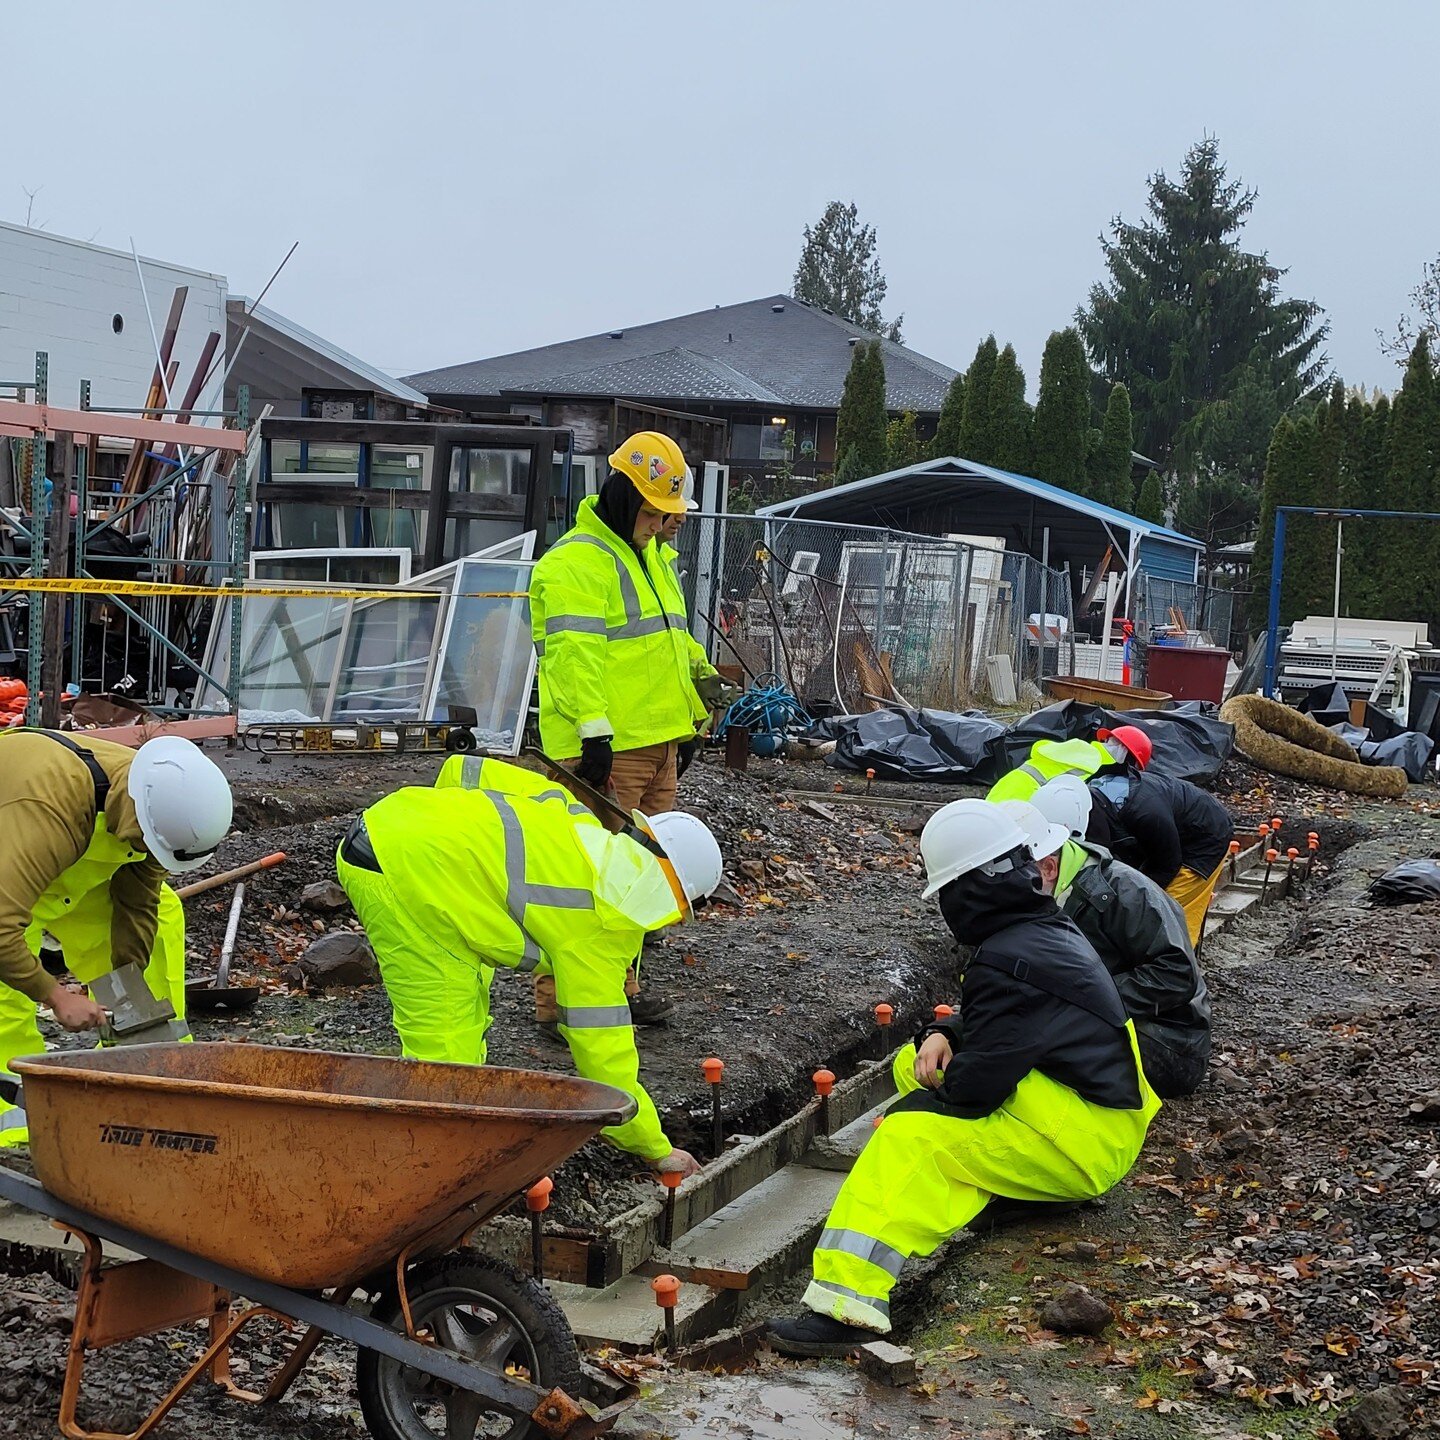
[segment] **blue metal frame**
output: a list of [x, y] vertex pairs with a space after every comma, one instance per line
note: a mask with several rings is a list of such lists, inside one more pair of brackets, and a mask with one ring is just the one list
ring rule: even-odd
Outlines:
[[1291, 514], [1311, 515], [1320, 518], [1390, 518], [1440, 521], [1440, 513], [1346, 508], [1329, 506], [1278, 506], [1275, 511], [1267, 621], [1266, 654], [1263, 694], [1274, 699], [1278, 651], [1278, 639], [1283, 561], [1287, 528], [1287, 516]]

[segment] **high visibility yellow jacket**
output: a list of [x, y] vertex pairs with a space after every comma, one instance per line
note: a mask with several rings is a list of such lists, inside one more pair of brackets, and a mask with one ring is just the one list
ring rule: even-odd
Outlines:
[[134, 751], [124, 746], [79, 735], [67, 737], [93, 753], [110, 782], [104, 815], [96, 816], [94, 782], [84, 762], [56, 741], [32, 730], [16, 729], [0, 733], [0, 981], [34, 1000], [44, 1001], [56, 987], [27, 944], [26, 932], [77, 912], [81, 898], [99, 889], [107, 893], [109, 904], [103, 912], [84, 907], [95, 919], [69, 943], [91, 950], [108, 947], [115, 965], [147, 965], [155, 939], [164, 868], [147, 852], [127, 783]]
[[453, 755], [432, 788], [408, 787], [382, 799], [365, 812], [366, 830], [385, 878], [418, 927], [455, 956], [472, 955], [479, 964], [553, 974], [562, 1032], [581, 1076], [616, 1086], [634, 1097], [640, 1109], [631, 1121], [603, 1132], [617, 1145], [648, 1160], [662, 1159], [672, 1148], [638, 1076], [639, 1062], [625, 990], [625, 972], [638, 957], [644, 934], [681, 920], [678, 907], [658, 861], [632, 839], [608, 832], [572, 794], [546, 777], [497, 760]]
[[1064, 741], [1040, 740], [1033, 745], [1025, 762], [1004, 776], [992, 786], [986, 797], [989, 801], [1028, 800], [1040, 786], [1062, 774], [1078, 773], [1087, 780], [1104, 766], [1114, 764], [1114, 759], [1100, 742], [1072, 739]]
[[684, 636], [691, 667], [692, 681], [716, 673], [716, 667], [712, 665], [703, 645], [696, 639], [688, 627], [688, 614], [678, 569], [679, 553], [670, 543], [656, 540], [662, 563], [662, 600], [667, 611], [687, 618]]
[[707, 712], [694, 687], [703, 653], [690, 635], [675, 573], [652, 539], [641, 557], [595, 515], [596, 498], [588, 496], [579, 507], [576, 524], [535, 564], [530, 587], [532, 630], [539, 658], [540, 729], [544, 748], [559, 759], [579, 755], [583, 739], [608, 736], [619, 751], [688, 738]]

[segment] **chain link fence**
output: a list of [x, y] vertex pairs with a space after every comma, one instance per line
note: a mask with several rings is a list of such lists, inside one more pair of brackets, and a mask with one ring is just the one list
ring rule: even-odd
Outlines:
[[1156, 628], [1173, 626], [1177, 617], [1188, 631], [1207, 631], [1217, 645], [1243, 657], [1249, 647], [1247, 616], [1251, 592], [1155, 578], [1141, 574], [1133, 603], [1137, 628], [1146, 640]]
[[774, 672], [813, 714], [862, 711], [886, 701], [961, 710], [977, 703], [1004, 706], [1034, 698], [1043, 677], [1069, 670], [1074, 620], [1068, 578], [1028, 557], [993, 548], [875, 528], [796, 520], [765, 520], [748, 516], [696, 514], [683, 526], [678, 541], [680, 570], [695, 633], [718, 664], [739, 665], [753, 676]]

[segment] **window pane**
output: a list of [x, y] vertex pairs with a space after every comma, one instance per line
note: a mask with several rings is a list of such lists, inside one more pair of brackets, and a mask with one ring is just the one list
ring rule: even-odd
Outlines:
[[530, 628], [528, 589], [532, 562], [467, 561], [460, 565], [449, 626], [440, 658], [433, 719], [470, 723], [472, 710], [480, 748], [516, 753], [529, 701], [534, 659]]
[[355, 606], [343, 655], [332, 718], [336, 723], [349, 720], [419, 719], [422, 713], [431, 653], [438, 637], [444, 604], [443, 597], [433, 593], [424, 598], [359, 601]]
[[419, 490], [429, 488], [434, 449], [430, 447], [387, 447], [375, 445], [370, 448], [370, 484], [372, 488], [385, 488]]
[[[245, 598], [242, 613], [242, 642], [239, 696], [240, 724], [317, 722], [323, 720], [346, 602], [322, 597], [274, 597], [252, 596]], [[220, 637], [228, 655], [228, 629]]]
[[270, 442], [270, 466], [272, 479], [288, 476], [302, 475], [323, 476], [335, 480], [347, 479], [358, 483], [360, 463], [360, 446], [276, 439]]
[[523, 520], [515, 518], [452, 517], [446, 521], [443, 560], [448, 561], [457, 560], [523, 533]]
[[452, 453], [449, 489], [464, 493], [506, 496], [523, 496], [528, 489], [531, 453], [529, 449], [456, 448]]

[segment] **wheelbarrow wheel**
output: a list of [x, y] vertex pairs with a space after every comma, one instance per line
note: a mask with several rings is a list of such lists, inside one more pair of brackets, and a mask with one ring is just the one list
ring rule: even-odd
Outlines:
[[[577, 1398], [583, 1389], [580, 1362], [573, 1334], [563, 1311], [547, 1291], [509, 1264], [473, 1253], [443, 1257], [417, 1266], [408, 1277], [409, 1304], [416, 1328], [429, 1330], [441, 1346], [499, 1373], [509, 1373], [548, 1390], [557, 1386]], [[373, 1440], [516, 1440], [541, 1433], [525, 1418], [509, 1417], [487, 1407], [486, 1401], [363, 1348], [356, 1364], [361, 1411]], [[404, 1328], [398, 1297], [388, 1294], [376, 1307], [373, 1318], [396, 1329]]]

